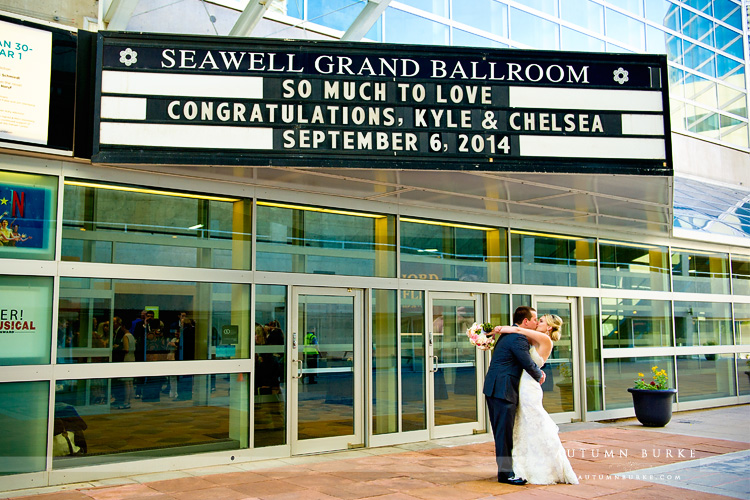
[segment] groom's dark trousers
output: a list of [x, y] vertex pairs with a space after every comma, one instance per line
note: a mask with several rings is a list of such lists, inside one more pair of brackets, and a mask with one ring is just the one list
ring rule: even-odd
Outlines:
[[529, 353], [529, 344], [525, 336], [518, 334], [503, 334], [498, 340], [494, 349], [491, 362], [485, 380], [483, 391], [486, 397], [495, 443], [496, 458], [498, 469], [498, 479], [507, 478], [513, 475], [512, 462], [513, 430], [518, 400], [518, 388], [523, 369], [538, 381], [542, 378], [542, 372], [532, 360]]

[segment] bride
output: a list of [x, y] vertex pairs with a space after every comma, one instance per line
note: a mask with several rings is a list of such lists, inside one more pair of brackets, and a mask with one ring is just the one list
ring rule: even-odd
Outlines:
[[[517, 477], [523, 477], [531, 484], [550, 484], [561, 483], [578, 484], [577, 477], [571, 466], [558, 435], [558, 428], [542, 405], [543, 390], [540, 384], [524, 371], [519, 384], [519, 401], [513, 433], [513, 447], [512, 452], [513, 470]], [[503, 326], [500, 333], [517, 333], [525, 335], [531, 344], [530, 353], [532, 360], [540, 367], [544, 364], [551, 353], [554, 341], [559, 340], [561, 327], [563, 322], [559, 316], [547, 314], [540, 318], [536, 331], [513, 326]]]

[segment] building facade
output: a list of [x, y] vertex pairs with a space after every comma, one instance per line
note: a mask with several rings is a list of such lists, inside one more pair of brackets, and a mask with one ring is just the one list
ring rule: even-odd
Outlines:
[[[0, 440], [0, 490], [110, 477], [138, 472], [240, 462], [410, 442], [489, 431], [481, 385], [490, 356], [472, 347], [464, 333], [473, 322], [509, 323], [512, 309], [524, 303], [564, 318], [563, 335], [546, 366], [545, 407], [558, 423], [633, 416], [629, 388], [640, 374], [664, 368], [677, 392], [675, 411], [750, 402], [750, 208], [747, 97], [747, 20], [741, 4], [728, 0], [708, 2], [480, 2], [416, 1], [391, 2], [366, 33], [375, 42], [600, 52], [667, 53], [669, 100], [663, 111], [672, 121], [671, 173], [520, 170], [367, 167], [352, 156], [352, 166], [309, 165], [306, 158], [274, 164], [226, 164], [217, 149], [195, 160], [134, 162], [116, 160], [117, 146], [104, 161], [17, 141], [3, 142], [0, 157], [2, 228], [0, 415], [8, 432]], [[255, 33], [270, 38], [337, 39], [352, 26], [367, 2], [287, 1], [267, 10]], [[227, 34], [244, 6], [207, 4], [202, 15], [186, 0], [175, 6], [184, 16], [138, 4], [126, 24], [128, 31]], [[91, 127], [95, 145], [104, 128]]]

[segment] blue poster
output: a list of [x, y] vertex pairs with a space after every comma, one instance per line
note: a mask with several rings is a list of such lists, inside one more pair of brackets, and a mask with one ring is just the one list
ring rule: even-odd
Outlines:
[[50, 193], [48, 189], [20, 185], [0, 184], [0, 255], [9, 247], [35, 249], [43, 249], [49, 245], [47, 238], [50, 222], [49, 217]]

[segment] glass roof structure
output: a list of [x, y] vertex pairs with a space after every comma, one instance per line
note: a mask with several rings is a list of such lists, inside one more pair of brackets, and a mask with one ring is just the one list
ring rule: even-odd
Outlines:
[[742, 189], [738, 186], [719, 185], [682, 177], [674, 177], [674, 227], [676, 231], [685, 230], [682, 235], [695, 237], [699, 239], [708, 239], [716, 235], [721, 235], [737, 238], [750, 238], [750, 189]]

